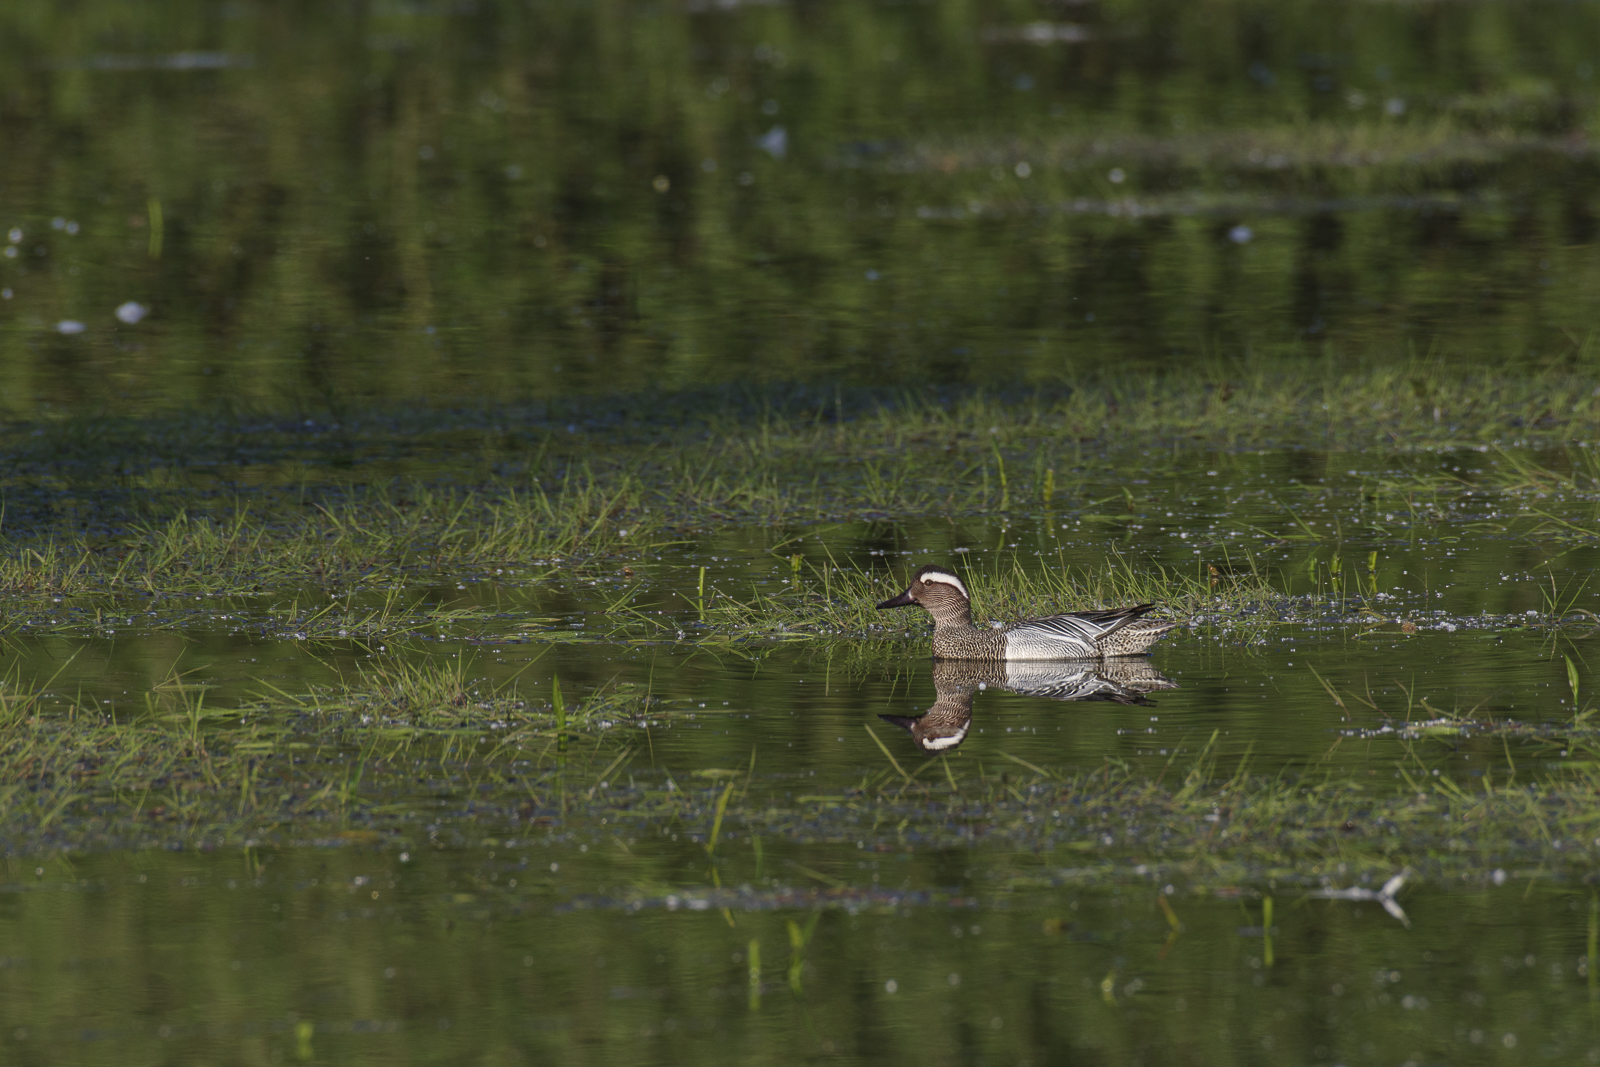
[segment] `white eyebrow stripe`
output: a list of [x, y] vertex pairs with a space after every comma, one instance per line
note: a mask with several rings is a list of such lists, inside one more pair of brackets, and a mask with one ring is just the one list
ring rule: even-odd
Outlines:
[[967, 590], [957, 576], [943, 572], [930, 572], [922, 576], [922, 582], [938, 582], [952, 586], [963, 596], [968, 596]]

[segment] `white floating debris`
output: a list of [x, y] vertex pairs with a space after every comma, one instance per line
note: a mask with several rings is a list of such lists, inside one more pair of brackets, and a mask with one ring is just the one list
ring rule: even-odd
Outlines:
[[76, 320], [62, 320], [57, 325], [58, 332], [65, 335], [75, 335], [84, 332], [86, 328], [84, 323]]
[[787, 150], [787, 132], [785, 127], [781, 125], [774, 125], [768, 132], [755, 141], [756, 146], [776, 159], [781, 159], [785, 157]]
[[1326, 888], [1309, 893], [1308, 896], [1316, 898], [1355, 901], [1373, 901], [1379, 903], [1387, 913], [1409, 928], [1409, 919], [1396, 900], [1396, 895], [1405, 883], [1407, 875], [1405, 870], [1388, 879], [1380, 889], [1375, 891], [1359, 887], [1340, 889]]
[[125, 324], [132, 325], [141, 321], [149, 313], [149, 308], [135, 301], [130, 300], [123, 303], [116, 308], [114, 313], [116, 318]]

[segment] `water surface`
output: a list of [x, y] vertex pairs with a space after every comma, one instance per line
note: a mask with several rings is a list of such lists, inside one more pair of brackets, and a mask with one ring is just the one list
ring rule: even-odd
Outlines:
[[[14, 1062], [852, 1062], [1383, 1063], [1596, 1062], [1596, 832], [1586, 804], [1543, 808], [1529, 783], [1589, 769], [1595, 505], [1582, 449], [1549, 448], [1537, 409], [1489, 448], [1432, 391], [1440, 367], [1593, 373], [1595, 9], [1579, 4], [389, 4], [306, 7], [195, 3], [20, 5], [0, 15], [0, 399], [16, 433], [3, 476], [8, 551], [25, 554], [69, 528], [106, 553], [188, 509], [194, 519], [411, 488], [540, 486], [552, 448], [569, 473], [665, 419], [711, 426], [713, 404], [739, 394], [751, 424], [802, 382], [807, 412], [840, 425], [907, 389], [1058, 395], [1128, 373], [1203, 369], [1219, 406], [1255, 375], [1408, 366], [1403, 407], [1436, 435], [1340, 452], [1313, 426], [1262, 448], [1221, 448], [1107, 422], [1042, 440], [951, 443], [964, 494], [915, 514], [854, 508], [837, 523], [700, 516], [648, 550], [259, 584], [220, 595], [146, 583], [79, 597], [8, 591], [2, 710], [17, 777], [0, 791], [0, 1041]], [[867, 570], [885, 598], [923, 561], [956, 566], [1010, 613], [1021, 574], [1164, 568], [1216, 591], [1147, 661], [1171, 687], [1078, 702], [1003, 678], [953, 687], [930, 664], [920, 616], [742, 633], [713, 608]], [[1221, 835], [1250, 833], [1244, 794], [1288, 782], [1288, 825], [1336, 786], [1368, 791], [1314, 864], [1290, 844], [1239, 863]], [[1478, 850], [1473, 807], [1435, 808], [1449, 795], [1528, 801], [1527, 825]], [[960, 743], [928, 753], [900, 724], [942, 703], [969, 716]], [[814, 478], [858, 489], [902, 470], [879, 455], [818, 460]], [[1261, 573], [1281, 596], [1245, 611], [1225, 599], [1237, 576]], [[1183, 827], [1163, 812], [1189, 781], [1217, 800]], [[625, 396], [553, 430], [548, 415], [578, 396]], [[74, 731], [89, 721], [132, 740], [97, 750]], [[203, 434], [173, 412], [215, 412]]]

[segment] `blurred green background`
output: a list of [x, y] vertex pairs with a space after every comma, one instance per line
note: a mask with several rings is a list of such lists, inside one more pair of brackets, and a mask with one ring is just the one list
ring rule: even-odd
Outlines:
[[25, 416], [41, 404], [123, 412], [222, 402], [502, 399], [778, 380], [886, 384], [1058, 382], [1109, 368], [1158, 368], [1208, 359], [1385, 361], [1417, 355], [1464, 363], [1582, 366], [1596, 319], [1596, 7], [1553, 3], [796, 3], [188, 2], [7, 4], [0, 22], [0, 373], [6, 411]]

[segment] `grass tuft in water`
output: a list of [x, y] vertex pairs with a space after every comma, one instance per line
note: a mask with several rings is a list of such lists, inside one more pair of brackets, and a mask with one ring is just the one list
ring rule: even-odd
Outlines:
[[[1106, 377], [1023, 392], [814, 394], [802, 389], [747, 395], [652, 397], [647, 412], [628, 413], [629, 401], [467, 411], [343, 409], [337, 422], [314, 432], [259, 416], [173, 415], [157, 420], [109, 419], [92, 434], [74, 420], [11, 423], [0, 435], [8, 451], [0, 590], [26, 596], [171, 590], [235, 593], [307, 583], [387, 584], [406, 575], [465, 567], [511, 573], [525, 582], [599, 558], [643, 556], [676, 538], [728, 524], [777, 526], [899, 516], [1003, 514], [1018, 507], [1087, 515], [1090, 465], [1129, 451], [1258, 448], [1284, 445], [1399, 450], [1501, 447], [1501, 490], [1522, 493], [1553, 477], [1511, 449], [1591, 438], [1600, 428], [1600, 403], [1587, 376], [1551, 372], [1520, 376], [1451, 371], [1431, 362], [1351, 371], [1330, 363], [1307, 374], [1232, 363], [1158, 379]], [[1600, 471], [1585, 450], [1572, 450], [1572, 478], [1592, 484]], [[337, 459], [357, 456], [413, 456], [366, 469]], [[450, 486], [432, 481], [437, 469], [453, 473]]]

